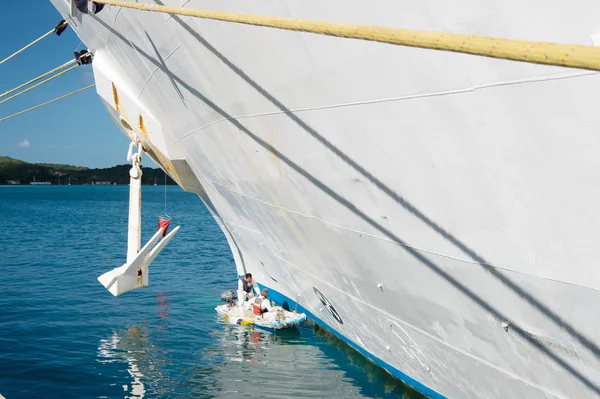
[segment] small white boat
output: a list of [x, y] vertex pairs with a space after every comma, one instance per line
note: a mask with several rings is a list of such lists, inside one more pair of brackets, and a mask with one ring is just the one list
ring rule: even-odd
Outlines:
[[217, 313], [224, 316], [224, 320], [229, 324], [246, 325], [254, 325], [260, 328], [273, 331], [295, 327], [306, 321], [308, 317], [303, 313], [290, 312], [279, 306], [272, 306], [272, 311], [257, 315], [253, 313], [252, 306], [249, 302], [245, 302], [241, 306], [236, 303], [230, 303], [217, 306], [215, 309]]

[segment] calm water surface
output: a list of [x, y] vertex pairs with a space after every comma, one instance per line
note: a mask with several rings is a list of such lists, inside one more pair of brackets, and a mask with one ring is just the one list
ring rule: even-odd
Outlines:
[[[3, 225], [0, 242], [0, 393], [8, 399], [25, 398], [401, 398], [419, 398], [336, 339], [312, 325], [275, 334], [220, 323], [214, 312], [220, 292], [231, 287], [236, 277], [234, 263], [224, 237], [198, 198], [175, 187], [168, 187], [167, 211], [182, 229], [151, 266], [150, 287], [114, 298], [95, 280], [100, 274], [122, 264], [126, 257], [128, 187], [61, 186], [43, 187], [0, 187], [0, 215]], [[143, 187], [143, 242], [149, 239], [156, 227], [158, 216], [164, 212], [164, 187]]]

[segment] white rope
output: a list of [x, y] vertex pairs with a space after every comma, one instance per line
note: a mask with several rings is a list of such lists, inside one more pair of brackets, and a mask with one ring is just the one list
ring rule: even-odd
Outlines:
[[1, 94], [0, 93], [0, 98], [12, 93], [15, 91], [20, 89], [43, 78], [68, 66], [76, 62], [77, 61], [73, 59], [73, 60], [67, 62], [55, 68], [24, 83], [16, 87]]
[[52, 103], [63, 99], [81, 92], [85, 90], [89, 89], [95, 86], [95, 84], [90, 85], [77, 90], [43, 103], [27, 109], [10, 115], [2, 118], [0, 118], [0, 122], [2, 122], [9, 119], [36, 109]]
[[0, 104], [4, 103], [19, 96], [44, 84], [70, 71], [78, 67], [80, 65], [75, 65], [71, 67], [60, 72], [55, 75], [48, 78], [28, 88], [11, 96], [0, 101]]
[[27, 49], [45, 38], [49, 36], [55, 32], [56, 28], [53, 28], [53, 29], [27, 45], [1, 61], [0, 60], [0, 65], [1, 65]]

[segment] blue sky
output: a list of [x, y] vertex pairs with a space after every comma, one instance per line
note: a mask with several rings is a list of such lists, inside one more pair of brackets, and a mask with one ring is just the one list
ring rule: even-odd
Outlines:
[[[81, 93], [31, 112], [0, 123], [0, 154], [31, 162], [63, 163], [93, 167], [104, 167], [125, 163], [128, 139], [115, 125], [93, 89]], [[0, 61], [6, 57], [51, 29], [62, 19], [49, 0], [3, 1], [0, 17]], [[0, 94], [64, 63], [73, 58], [73, 52], [81, 41], [72, 30], [68, 28], [60, 37], [53, 35], [43, 40], [24, 52], [0, 66]], [[93, 83], [92, 66], [82, 66], [17, 98], [0, 105], [0, 118], [59, 96]]]

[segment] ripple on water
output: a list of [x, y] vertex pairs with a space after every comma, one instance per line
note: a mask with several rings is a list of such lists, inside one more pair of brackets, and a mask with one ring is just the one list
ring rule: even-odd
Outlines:
[[[236, 273], [226, 240], [197, 197], [174, 187], [168, 187], [168, 212], [182, 229], [151, 267], [150, 288], [114, 298], [96, 281], [98, 275], [123, 263], [125, 258], [128, 194], [128, 187], [54, 186], [50, 187], [10, 187], [0, 189], [0, 214], [8, 231], [0, 242], [0, 308], [3, 312], [0, 322], [0, 391], [7, 399], [60, 397], [65, 398], [292, 398], [378, 398], [417, 397], [344, 344], [312, 325], [276, 334], [220, 323], [214, 312], [219, 293], [235, 283]], [[164, 210], [163, 187], [144, 187], [143, 240], [147, 240]]]

